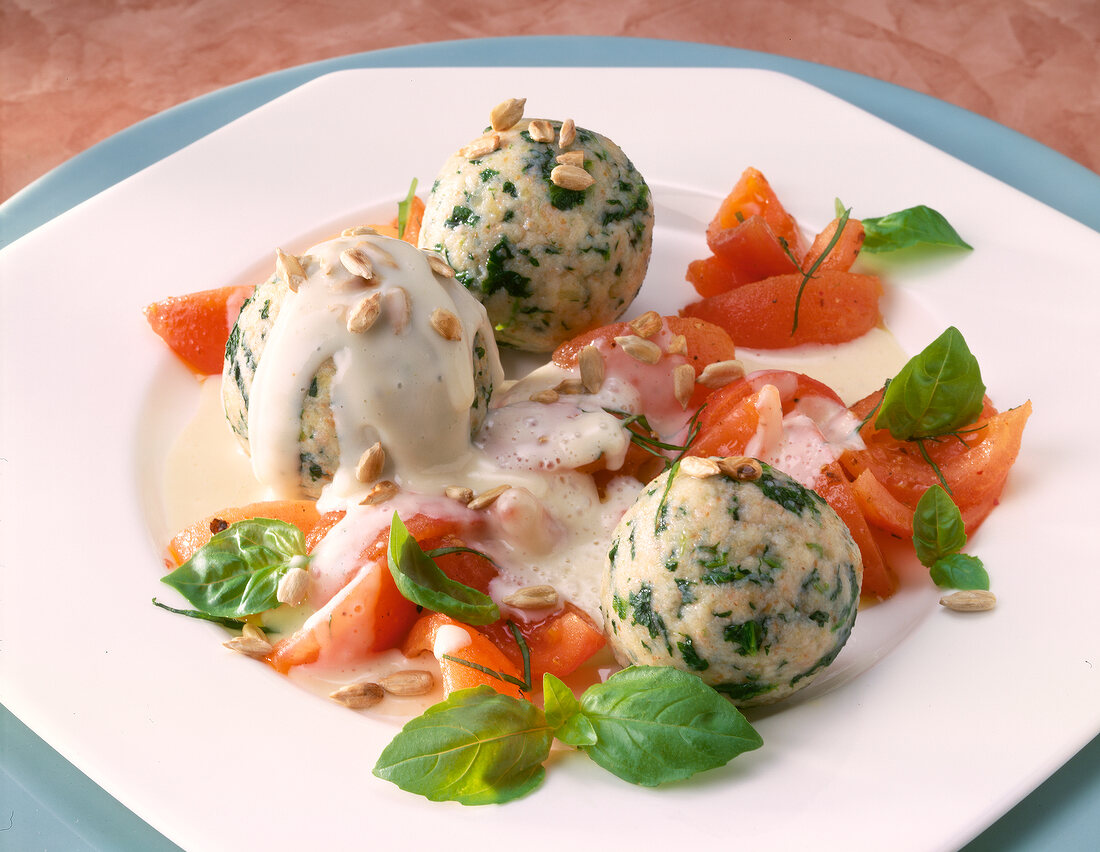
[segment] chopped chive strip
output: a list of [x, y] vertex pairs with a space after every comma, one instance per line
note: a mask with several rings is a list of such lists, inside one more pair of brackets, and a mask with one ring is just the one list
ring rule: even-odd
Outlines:
[[474, 669], [503, 682], [511, 683], [526, 692], [532, 692], [530, 656], [529, 648], [520, 631], [513, 621], [509, 620], [507, 623], [520, 650], [523, 661], [524, 679], [521, 680], [509, 674], [498, 672], [482, 665], [447, 654], [443, 655], [443, 659]]
[[883, 388], [883, 393], [879, 400], [871, 410], [861, 421], [856, 431], [859, 432], [872, 419], [880, 408], [885, 397], [885, 393], [892, 379], [886, 379]]
[[499, 569], [495, 562], [485, 553], [473, 548], [462, 546], [448, 546], [433, 549], [426, 551], [426, 555], [433, 560], [439, 557], [456, 553], [469, 553], [479, 556], [483, 558], [495, 567]]
[[813, 278], [816, 271], [835, 246], [839, 239], [848, 221], [851, 211], [850, 207], [843, 210], [839, 217], [836, 231], [823, 252], [808, 270], [804, 272], [796, 297], [793, 322], [791, 333], [792, 337], [797, 330], [800, 304], [805, 285]]
[[178, 609], [159, 602], [155, 597], [151, 600], [155, 606], [173, 613], [218, 624], [233, 629], [241, 629], [246, 623], [242, 620], [208, 614], [199, 610], [192, 610]]
[[[682, 445], [663, 442], [651, 436], [653, 432], [644, 414], [629, 414], [625, 412], [607, 408], [603, 409], [610, 414], [619, 418], [630, 435], [630, 441], [641, 449], [664, 460], [666, 469], [674, 462], [679, 460], [686, 453], [700, 428], [697, 421], [702, 408], [700, 407], [689, 422], [689, 433], [686, 443]], [[676, 456], [670, 460], [660, 450], [676, 452]], [[640, 432], [630, 427], [636, 423], [644, 432]]]
[[503, 682], [507, 682], [526, 690], [530, 689], [529, 685], [519, 679], [507, 674], [498, 672], [482, 665], [447, 654], [444, 654], [443, 659], [474, 669]]
[[531, 692], [531, 675], [530, 654], [528, 646], [518, 627], [513, 621], [509, 620], [507, 623], [520, 650], [523, 663], [524, 679], [524, 689]]
[[930, 465], [947, 494], [953, 496], [953, 492], [946, 481], [938, 465], [932, 460], [925, 447], [923, 438], [916, 438], [915, 441], [924, 460]]
[[658, 505], [655, 515], [655, 531], [660, 532], [656, 528], [660, 523], [660, 519], [663, 513], [667, 498], [674, 479], [678, 471], [680, 462], [678, 458], [671, 466], [668, 471], [665, 487]]

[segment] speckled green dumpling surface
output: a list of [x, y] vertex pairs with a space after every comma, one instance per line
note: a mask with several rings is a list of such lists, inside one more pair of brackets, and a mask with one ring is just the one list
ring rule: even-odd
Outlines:
[[691, 671], [742, 706], [769, 703], [783, 699], [804, 686], [833, 661], [849, 637], [857, 613], [862, 575], [861, 556], [845, 524], [819, 495], [765, 464], [759, 480], [740, 481], [721, 474], [703, 477], [667, 472], [648, 485], [614, 532], [600, 602], [610, 645], [621, 665], [669, 665]]
[[[617, 144], [597, 133], [577, 127], [575, 140], [565, 148], [559, 145], [561, 122], [551, 121], [553, 141], [535, 141], [528, 129], [531, 121], [525, 118], [509, 129], [498, 131], [499, 148], [471, 159], [457, 152], [444, 163], [429, 195], [420, 234], [420, 246], [442, 252], [468, 290], [485, 305], [499, 343], [528, 351], [546, 352], [583, 331], [612, 322], [627, 309], [640, 288], [647, 269], [652, 246], [653, 208], [649, 186]], [[568, 151], [582, 151], [584, 168], [595, 181], [583, 190], [561, 188], [550, 180], [559, 156]]]

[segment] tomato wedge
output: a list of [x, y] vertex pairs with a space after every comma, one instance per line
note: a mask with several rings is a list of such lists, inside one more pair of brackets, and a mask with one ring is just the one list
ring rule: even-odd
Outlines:
[[[781, 349], [808, 343], [836, 344], [856, 339], [881, 322], [879, 300], [883, 292], [881, 283], [876, 276], [831, 270], [816, 273], [805, 285], [800, 301], [797, 296], [804, 277], [799, 273], [773, 276], [690, 304], [681, 310], [682, 315], [707, 320], [723, 328], [740, 347], [764, 349]], [[792, 332], [796, 300], [799, 308], [798, 328]]]
[[259, 518], [278, 520], [297, 525], [307, 537], [307, 548], [311, 532], [321, 519], [316, 509], [316, 504], [310, 500], [288, 500], [259, 502], [237, 507], [226, 508], [207, 517], [178, 532], [168, 545], [168, 556], [177, 567], [192, 557], [196, 551], [207, 543], [215, 533], [238, 521]]
[[[351, 572], [338, 591], [315, 612], [298, 631], [278, 642], [268, 660], [279, 672], [286, 673], [291, 667], [322, 661], [347, 663], [365, 659], [369, 654], [399, 646], [419, 616], [418, 608], [399, 592], [388, 567], [387, 554], [389, 531], [388, 526], [363, 548]], [[453, 544], [460, 529], [458, 522], [417, 513], [404, 522], [410, 533], [425, 550]], [[485, 569], [471, 567], [466, 554], [455, 554], [439, 558], [437, 563], [446, 574], [452, 567], [459, 576], [454, 578], [471, 585], [478, 583], [487, 588], [488, 580], [481, 581], [477, 572]], [[326, 516], [323, 523], [331, 523], [335, 516]]]
[[753, 216], [760, 216], [775, 236], [784, 240], [796, 258], [801, 259], [805, 252], [805, 243], [798, 224], [782, 205], [768, 181], [759, 170], [751, 167], [745, 169], [737, 183], [722, 202], [716, 215], [707, 228], [707, 241], [716, 255], [715, 243], [721, 243], [723, 232], [736, 227]]
[[[601, 629], [581, 610], [567, 601], [561, 610], [537, 621], [515, 621], [529, 649], [532, 683], [540, 684], [544, 673], [548, 672], [558, 677], [564, 677], [572, 673], [605, 645], [606, 641]], [[516, 666], [522, 667], [522, 655], [505, 618], [481, 629]]]
[[[1030, 401], [999, 414], [988, 400], [976, 423], [961, 430], [958, 435], [923, 442], [925, 451], [939, 469], [964, 517], [968, 533], [976, 529], [996, 504], [1021, 446], [1023, 430], [1032, 410]], [[897, 534], [903, 523], [899, 518], [904, 506], [910, 517], [904, 522], [911, 532], [911, 515], [923, 493], [939, 481], [935, 470], [924, 457], [917, 443], [894, 439], [888, 431], [875, 429], [870, 420], [861, 431], [867, 449], [844, 452], [840, 462], [854, 482], [857, 496], [868, 507], [869, 515], [881, 527]], [[854, 415], [864, 418], [879, 402], [883, 391], [878, 391], [852, 406]]]
[[[492, 641], [479, 630], [440, 613], [427, 613], [416, 622], [402, 646], [403, 653], [408, 657], [414, 657], [427, 651], [436, 656], [440, 666], [444, 696], [460, 689], [486, 685], [503, 694], [518, 698], [524, 698], [519, 686], [445, 657], [451, 656], [522, 681], [522, 669], [514, 664]], [[467, 634], [464, 639], [458, 631]], [[441, 636], [443, 630], [448, 631]]]
[[[698, 376], [709, 363], [736, 358], [735, 345], [729, 334], [717, 325], [704, 320], [675, 316], [662, 317], [665, 331], [671, 335], [681, 335], [685, 337], [687, 350], [686, 361], [692, 364]], [[585, 332], [559, 345], [552, 355], [553, 363], [565, 369], [576, 367], [578, 353], [589, 344], [610, 348], [614, 345], [614, 337], [636, 334], [628, 322], [617, 322]]]
[[675, 336], [683, 336], [686, 348], [686, 354], [663, 354], [655, 364], [642, 363], [624, 354], [615, 341], [615, 337], [635, 335], [634, 329], [626, 322], [615, 323], [583, 333], [560, 345], [553, 354], [553, 362], [560, 367], [570, 369], [576, 365], [579, 352], [588, 345], [595, 345], [604, 355], [608, 375], [615, 375], [634, 386], [640, 394], [641, 407], [656, 426], [657, 419], [674, 419], [699, 407], [709, 394], [710, 389], [697, 384], [685, 406], [675, 399], [673, 370], [686, 362], [692, 366], [697, 378], [710, 363], [734, 359], [737, 355], [734, 343], [725, 331], [712, 323], [699, 319], [671, 316], [662, 318], [662, 328], [648, 337], [666, 353]]
[[[799, 267], [761, 215], [753, 215], [734, 226], [708, 235], [708, 243], [714, 254], [721, 262], [720, 270], [726, 275], [719, 292], [776, 275], [797, 272]], [[700, 295], [712, 295], [711, 291]]]
[[[848, 219], [837, 241], [820, 262], [816, 271], [848, 271], [856, 260], [864, 242], [865, 230], [861, 221], [854, 219]], [[833, 220], [815, 239], [803, 260], [802, 265], [803, 270], [809, 270], [823, 255], [836, 234], [839, 224], [839, 218]]]
[[242, 305], [253, 292], [252, 284], [217, 288], [168, 298], [149, 305], [143, 310], [149, 325], [193, 372], [200, 375], [214, 375], [221, 372], [227, 340]]

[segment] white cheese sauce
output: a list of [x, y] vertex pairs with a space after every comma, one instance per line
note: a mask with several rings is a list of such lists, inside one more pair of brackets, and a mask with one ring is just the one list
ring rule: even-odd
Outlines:
[[[309, 249], [300, 259], [305, 278], [294, 292], [288, 293], [256, 370], [249, 402], [249, 439], [255, 477], [279, 497], [297, 496], [300, 471], [300, 419], [305, 396], [320, 366], [331, 357], [337, 367], [331, 390], [331, 404], [340, 454], [339, 468], [322, 496], [321, 507], [335, 508], [345, 501], [363, 498], [373, 484], [356, 480], [356, 466], [365, 451], [378, 440], [385, 449], [387, 471], [400, 471], [404, 481], [415, 488], [420, 477], [468, 464], [471, 409], [475, 396], [473, 340], [479, 330], [487, 340], [493, 335], [483, 308], [455, 279], [434, 274], [424, 253], [404, 241], [373, 235], [361, 235], [328, 240]], [[378, 296], [379, 317], [363, 331], [349, 331], [348, 317], [359, 302]], [[366, 280], [345, 268], [344, 253], [362, 251], [369, 257], [374, 274]], [[458, 340], [447, 337], [436, 327], [439, 316], [457, 317], [461, 325]], [[489, 364], [495, 382], [504, 377], [494, 352]]]

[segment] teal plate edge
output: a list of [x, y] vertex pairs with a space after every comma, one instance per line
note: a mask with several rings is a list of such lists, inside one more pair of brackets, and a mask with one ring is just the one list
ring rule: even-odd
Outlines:
[[864, 109], [1100, 232], [1100, 175], [1028, 137], [974, 113], [920, 93], [856, 73], [814, 63], [737, 48], [663, 40], [585, 36], [530, 36], [443, 42], [386, 49], [325, 60], [275, 72], [201, 96], [142, 121], [106, 139], [59, 166], [0, 205], [0, 248], [81, 202], [255, 108], [323, 74], [353, 68], [471, 66], [742, 67], [775, 70], [803, 80]]
[[[587, 36], [528, 36], [429, 43], [349, 55], [278, 71], [198, 97], [137, 123], [82, 152], [0, 204], [0, 248], [109, 187], [265, 103], [323, 74], [354, 68], [474, 66], [739, 67], [774, 70], [810, 83], [871, 113], [1100, 232], [1100, 176], [1046, 146], [986, 118], [918, 92], [862, 75], [810, 62], [743, 49], [666, 40]], [[179, 848], [105, 792], [0, 705], [0, 848], [61, 848], [69, 850], [175, 850]], [[1027, 852], [1092, 849], [1100, 830], [1100, 742], [1098, 737], [1012, 810], [965, 847], [965, 852]]]

